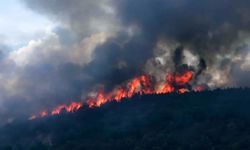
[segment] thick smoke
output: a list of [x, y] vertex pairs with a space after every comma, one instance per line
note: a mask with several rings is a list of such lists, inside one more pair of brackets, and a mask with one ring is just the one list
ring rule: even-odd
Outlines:
[[[187, 0], [168, 1], [160, 0], [153, 1], [147, 0], [142, 2], [140, 1], [135, 2], [128, 0], [117, 2], [119, 12], [122, 14], [123, 24], [131, 24], [136, 23], [144, 33], [148, 33], [154, 39], [156, 38], [170, 42], [170, 44], [165, 44], [166, 46], [171, 45], [178, 45], [172, 48], [172, 53], [168, 59], [172, 58], [176, 69], [183, 63], [183, 48], [189, 51], [201, 62], [190, 64], [196, 68], [196, 74], [197, 82], [203, 82], [212, 87], [229, 86], [234, 82], [234, 79], [227, 80], [231, 74], [233, 63], [237, 63], [237, 59], [243, 57], [247, 50], [248, 44], [245, 40], [249, 37], [249, 24], [250, 22], [247, 16], [250, 12], [247, 7], [250, 2], [246, 0], [235, 1], [231, 0], [227, 1], [223, 0], [215, 1], [209, 1]], [[168, 63], [164, 65], [168, 68], [169, 64]], [[204, 72], [203, 76], [199, 77], [202, 73], [203, 70]], [[148, 69], [153, 71], [153, 68]], [[191, 56], [189, 59], [193, 59]], [[160, 58], [163, 58], [159, 55]]]
[[202, 84], [206, 85], [210, 88], [217, 88], [233, 86], [250, 86], [248, 74], [250, 70], [250, 54], [248, 54], [249, 44], [250, 16], [250, 1], [246, 0], [174, 0], [145, 0], [141, 1], [127, 0], [52, 0], [21, 0], [26, 7], [46, 16], [59, 25], [48, 33], [46, 37], [32, 41], [20, 49], [3, 54], [0, 49], [0, 61], [2, 68], [0, 72], [0, 79], [2, 84], [0, 88], [0, 98], [1, 116], [10, 121], [20, 114], [24, 117], [35, 111], [53, 107], [58, 104], [76, 100], [84, 99], [90, 91], [103, 87], [109, 90], [136, 75], [144, 73], [154, 76], [157, 81], [164, 81], [166, 73], [192, 70], [195, 74], [191, 84], [195, 85]]

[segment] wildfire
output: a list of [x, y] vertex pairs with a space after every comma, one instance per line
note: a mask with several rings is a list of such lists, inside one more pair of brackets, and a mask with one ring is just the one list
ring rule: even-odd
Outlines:
[[[153, 83], [150, 76], [146, 75], [144, 75], [138, 76], [132, 79], [124, 86], [117, 86], [115, 89], [108, 93], [105, 93], [101, 90], [97, 91], [95, 96], [90, 96], [92, 97], [87, 98], [86, 104], [89, 108], [98, 107], [108, 102], [109, 101], [115, 101], [119, 102], [124, 98], [130, 98], [134, 95], [138, 93], [142, 95], [145, 94], [164, 94], [174, 92], [180, 93], [181, 94], [190, 91], [186, 86], [187, 86], [191, 79], [192, 79], [193, 75], [192, 71], [184, 71], [186, 72], [171, 74], [167, 74], [164, 83], [157, 84], [153, 84]], [[71, 102], [71, 103], [67, 105], [63, 104], [57, 106], [49, 112], [49, 111], [45, 110], [39, 113], [39, 115], [34, 115], [34, 114], [29, 117], [29, 121], [35, 119], [39, 117], [44, 117], [48, 115], [56, 115], [60, 114], [63, 110], [67, 112], [73, 112], [79, 110], [84, 104], [82, 101], [80, 102]], [[200, 91], [204, 90], [204, 86], [197, 86], [192, 89], [194, 91]]]
[[181, 85], [187, 84], [191, 79], [193, 75], [191, 71], [187, 71], [185, 72], [183, 74], [177, 73], [176, 72], [175, 79], [176, 84]]
[[64, 109], [67, 112], [73, 112], [80, 109], [82, 106], [82, 102], [72, 102], [68, 105], [59, 105], [54, 108], [49, 114], [49, 112], [45, 110], [40, 112], [39, 115], [35, 116], [37, 115], [32, 114], [29, 118], [29, 120], [33, 120], [39, 117], [41, 118], [49, 115], [56, 115], [60, 114]]
[[67, 105], [60, 105], [56, 107], [52, 110], [51, 115], [55, 115], [60, 114], [61, 111], [65, 109], [67, 112], [73, 112], [81, 108], [82, 107], [82, 103], [80, 102], [72, 102], [71, 104]]

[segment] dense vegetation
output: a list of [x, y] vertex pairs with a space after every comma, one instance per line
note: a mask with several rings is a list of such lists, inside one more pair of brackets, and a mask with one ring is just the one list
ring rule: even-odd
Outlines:
[[164, 95], [149, 95], [143, 96], [135, 95], [132, 99], [123, 101], [119, 103], [114, 102], [106, 104], [102, 107], [93, 109], [83, 108], [77, 112], [70, 114], [64, 113], [60, 115], [45, 118], [32, 121], [16, 122], [6, 125], [0, 129], [0, 149], [17, 150], [84, 150], [104, 150], [128, 150], [132, 149], [137, 150], [163, 150], [168, 149], [189, 150], [204, 150], [208, 149], [219, 150], [229, 150], [250, 149], [250, 89], [228, 89], [226, 90], [221, 90], [187, 93], [179, 95], [175, 93]]

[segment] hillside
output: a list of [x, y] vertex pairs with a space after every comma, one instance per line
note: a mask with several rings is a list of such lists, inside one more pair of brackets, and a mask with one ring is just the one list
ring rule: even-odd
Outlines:
[[155, 150], [176, 149], [181, 150], [192, 149], [203, 150], [207, 149], [220, 150], [248, 149], [250, 146], [250, 89], [229, 89], [221, 90], [186, 93], [180, 95], [175, 93], [164, 95], [149, 95], [141, 96], [137, 95], [130, 99], [118, 103], [116, 102], [108, 103], [99, 108], [90, 109], [85, 107], [74, 113], [63, 113], [57, 116], [48, 117], [31, 121], [17, 122], [12, 123], [5, 126], [0, 129], [0, 149], [17, 150], [44, 150], [48, 149], [59, 150], [81, 150], [85, 149], [92, 150], [128, 150], [132, 149], [137, 150]]

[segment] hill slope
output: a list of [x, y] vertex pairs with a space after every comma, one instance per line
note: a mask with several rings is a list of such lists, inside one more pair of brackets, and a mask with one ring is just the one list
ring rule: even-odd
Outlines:
[[106, 104], [102, 107], [93, 109], [83, 108], [77, 112], [72, 114], [65, 113], [60, 115], [26, 122], [18, 122], [7, 125], [0, 129], [0, 149], [32, 149], [37, 150], [41, 149], [66, 150], [70, 149], [75, 150], [90, 149], [124, 150], [133, 149], [138, 150], [153, 149], [157, 150], [166, 149], [195, 149], [199, 150], [210, 149], [248, 149], [250, 146], [250, 89], [230, 89], [226, 90], [206, 91], [198, 93], [194, 93], [159, 95], [134, 96], [131, 100], [125, 100], [119, 103], [114, 102]]

